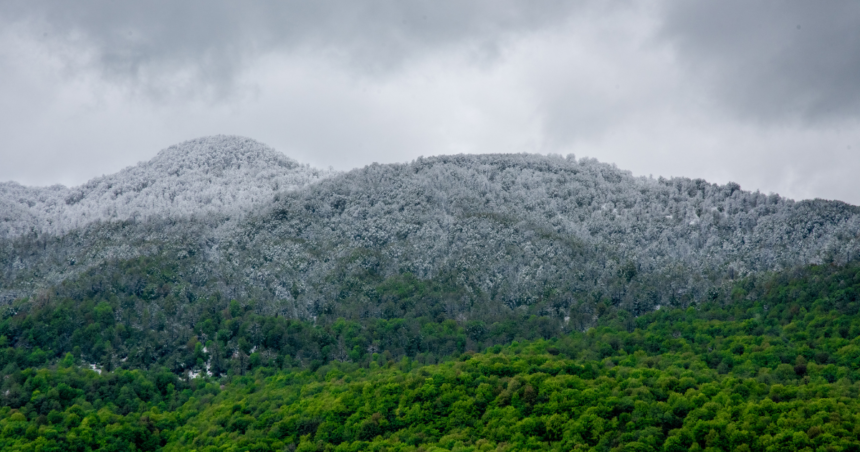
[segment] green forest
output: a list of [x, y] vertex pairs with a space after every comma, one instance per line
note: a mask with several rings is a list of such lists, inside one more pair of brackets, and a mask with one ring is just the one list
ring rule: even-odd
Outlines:
[[[377, 283], [375, 295], [393, 308], [389, 316], [320, 319], [311, 323], [256, 312], [253, 302], [194, 297], [171, 284], [170, 267], [134, 261], [139, 277], [133, 284], [115, 280], [113, 287], [91, 278], [10, 306], [0, 322], [0, 401], [0, 449], [18, 451], [158, 450], [237, 451], [444, 451], [541, 450], [650, 451], [860, 451], [860, 266], [813, 266], [735, 281], [729, 291], [683, 309], [660, 309], [637, 317], [599, 298], [593, 300], [600, 317], [596, 326], [580, 332], [536, 311], [490, 321], [459, 321], [436, 314], [456, 287], [403, 275]], [[195, 307], [185, 327], [171, 327], [171, 315], [184, 303]], [[414, 308], [415, 299], [440, 301]]]

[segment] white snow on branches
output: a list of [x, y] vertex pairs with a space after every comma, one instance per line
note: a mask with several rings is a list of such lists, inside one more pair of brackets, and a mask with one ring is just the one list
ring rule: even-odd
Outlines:
[[26, 187], [14, 182], [0, 183], [0, 238], [11, 238], [32, 232], [59, 234], [97, 222], [132, 220], [141, 221], [156, 218], [178, 218], [213, 214], [228, 215], [242, 214], [259, 203], [271, 200], [274, 193], [293, 190], [332, 175], [333, 171], [322, 171], [301, 165], [269, 147], [247, 138], [228, 136], [215, 136], [188, 141], [161, 151], [155, 158], [111, 175], [96, 178], [81, 186], [70, 188], [58, 185], [44, 188]]

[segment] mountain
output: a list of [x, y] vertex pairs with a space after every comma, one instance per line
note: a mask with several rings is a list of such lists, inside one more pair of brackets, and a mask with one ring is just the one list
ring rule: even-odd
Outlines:
[[[461, 155], [420, 159], [407, 164], [373, 165], [339, 175], [306, 168], [251, 140], [232, 137], [212, 137], [184, 143], [164, 151], [151, 161], [70, 190], [21, 188], [18, 192], [41, 194], [4, 200], [27, 213], [7, 222], [6, 231], [32, 231], [2, 240], [3, 289], [7, 299], [55, 285], [96, 266], [146, 256], [172, 262], [198, 296], [218, 293], [228, 299], [255, 300], [261, 312], [308, 319], [323, 316], [358, 318], [398, 317], [427, 306], [428, 301], [408, 306], [379, 298], [377, 286], [404, 275], [445, 286], [446, 296], [436, 300], [434, 315], [461, 320], [491, 318], [520, 310], [586, 328], [605, 307], [622, 308], [636, 315], [667, 305], [683, 305], [726, 296], [731, 280], [747, 275], [811, 264], [849, 262], [860, 252], [860, 208], [839, 202], [818, 200], [796, 202], [772, 195], [742, 191], [737, 184], [715, 185], [702, 180], [642, 178], [594, 160], [532, 155]], [[22, 218], [43, 218], [24, 228]]]
[[473, 155], [441, 156], [338, 173], [305, 167], [250, 139], [221, 136], [190, 141], [162, 151], [155, 159], [78, 187], [29, 188], [6, 182], [0, 190], [0, 450], [666, 450], [860, 450], [857, 410], [860, 385], [860, 207], [826, 200], [795, 201], [699, 180], [642, 178], [596, 160], [534, 155]]
[[295, 190], [332, 175], [332, 171], [321, 171], [299, 164], [267, 146], [247, 138], [227, 136], [215, 136], [188, 141], [163, 150], [151, 160], [110, 175], [96, 178], [79, 187], [68, 188], [58, 185], [45, 188], [25, 187], [13, 182], [0, 183], [0, 238], [13, 238], [29, 233], [63, 234], [72, 230], [84, 228], [95, 222], [142, 221], [158, 218], [178, 218], [211, 215], [234, 215], [243, 213], [253, 206], [270, 199], [273, 193]]
[[[843, 263], [857, 256], [860, 228], [860, 209], [843, 203], [819, 200], [795, 202], [777, 196], [742, 191], [736, 184], [714, 185], [701, 180], [636, 178], [626, 171], [588, 159], [579, 160], [531, 155], [438, 156], [400, 165], [374, 165], [335, 177], [284, 196], [253, 215], [216, 245], [228, 264], [219, 267], [234, 288], [260, 287], [275, 299], [290, 301], [299, 292], [299, 307], [312, 306], [312, 316], [350, 301], [370, 307], [370, 317], [382, 315], [377, 300], [367, 299], [368, 281], [374, 283], [406, 272], [424, 280], [442, 278], [462, 288], [465, 298], [448, 307], [450, 317], [468, 317], [488, 303], [497, 309], [532, 309], [561, 318], [578, 314], [589, 317], [598, 302], [619, 306], [637, 314], [668, 305], [683, 305], [720, 295], [730, 280], [751, 274], [813, 263]], [[569, 312], [578, 305], [589, 312]], [[242, 297], [241, 289], [232, 296]]]

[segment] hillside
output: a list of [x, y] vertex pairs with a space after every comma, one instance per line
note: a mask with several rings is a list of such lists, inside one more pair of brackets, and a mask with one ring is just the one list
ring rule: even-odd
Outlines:
[[141, 221], [163, 218], [178, 218], [211, 215], [233, 215], [243, 213], [254, 206], [271, 199], [272, 194], [298, 189], [333, 174], [303, 166], [267, 146], [246, 138], [227, 136], [215, 136], [188, 141], [163, 150], [151, 160], [110, 175], [96, 178], [81, 186], [69, 188], [60, 185], [45, 188], [25, 187], [13, 182], [0, 183], [0, 238], [12, 238], [31, 233], [59, 235], [77, 229], [85, 228], [92, 223], [134, 220]]
[[[38, 369], [23, 369], [45, 358], [38, 349], [28, 354], [3, 343], [0, 421], [0, 447], [4, 450], [46, 450], [365, 451], [483, 451], [496, 450], [689, 451], [858, 450], [858, 395], [860, 391], [860, 318], [857, 295], [860, 291], [860, 267], [810, 267], [792, 275], [783, 273], [758, 283], [748, 279], [734, 285], [735, 300], [729, 305], [707, 302], [697, 308], [660, 310], [635, 319], [609, 315], [594, 329], [541, 340], [492, 347], [480, 353], [453, 353], [440, 364], [423, 365], [428, 356], [396, 359], [389, 354], [368, 352], [308, 368], [288, 356], [273, 358], [258, 351], [251, 354], [247, 368], [236, 368], [229, 378], [181, 378], [161, 368], [96, 373], [70, 353], [55, 364]], [[204, 359], [221, 336], [204, 347], [188, 344]], [[112, 328], [113, 316], [99, 316], [96, 328]], [[332, 332], [350, 335], [348, 325], [333, 325]]]
[[0, 450], [299, 450], [303, 451], [550, 450], [638, 451], [725, 450], [859, 450], [860, 336], [860, 207], [824, 200], [795, 201], [699, 180], [642, 178], [596, 160], [534, 155], [466, 155], [423, 158], [406, 164], [374, 165], [344, 173], [313, 170], [249, 139], [218, 136], [189, 141], [162, 151], [152, 160], [77, 187], [30, 188], [7, 182], [0, 190]]
[[[777, 196], [742, 191], [736, 184], [720, 186], [700, 180], [635, 178], [628, 172], [594, 161], [530, 155], [439, 156], [401, 165], [376, 165], [353, 171], [287, 195], [253, 216], [218, 243], [219, 254], [232, 265], [219, 267], [234, 288], [259, 288], [254, 297], [281, 300], [314, 316], [350, 303], [367, 304], [366, 293], [372, 285], [405, 272], [423, 280], [442, 280], [461, 289], [467, 299], [454, 301], [449, 317], [472, 317], [474, 308], [491, 303], [492, 309], [533, 309], [559, 317], [590, 317], [592, 311], [570, 313], [570, 309], [585, 303], [603, 301], [638, 314], [666, 305], [686, 305], [725, 293], [728, 281], [750, 274], [818, 263], [844, 263], [857, 257], [860, 246], [860, 208], [824, 200], [794, 202]], [[248, 294], [237, 289], [233, 298]]]
[[[216, 295], [244, 303], [254, 299], [260, 312], [304, 319], [319, 317], [386, 318], [418, 315], [430, 301], [404, 306], [380, 299], [376, 288], [393, 278], [411, 277], [446, 289], [431, 315], [458, 320], [492, 320], [521, 313], [545, 316], [580, 329], [592, 324], [602, 304], [640, 315], [661, 306], [681, 306], [726, 296], [733, 278], [811, 264], [850, 262], [860, 253], [860, 211], [856, 206], [821, 200], [795, 202], [777, 196], [743, 191], [736, 184], [716, 185], [700, 180], [642, 178], [594, 160], [532, 155], [447, 156], [422, 159], [406, 164], [374, 165], [338, 175], [307, 169], [248, 139], [214, 136], [167, 149], [150, 162], [88, 183], [62, 198], [60, 189], [18, 189], [54, 194], [51, 202], [15, 201], [27, 213], [5, 223], [7, 231], [32, 231], [0, 240], [0, 297], [10, 301], [73, 280], [93, 268], [111, 269], [126, 261], [146, 257], [177, 268], [175, 278], [198, 296]], [[62, 213], [45, 220], [60, 204]]]

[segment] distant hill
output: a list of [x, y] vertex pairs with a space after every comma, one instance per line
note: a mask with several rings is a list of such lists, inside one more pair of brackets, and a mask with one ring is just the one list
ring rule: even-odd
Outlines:
[[334, 174], [301, 165], [269, 147], [250, 139], [230, 136], [215, 136], [188, 141], [163, 150], [151, 160], [110, 175], [96, 178], [81, 186], [70, 188], [58, 185], [44, 188], [25, 187], [13, 182], [0, 183], [0, 238], [12, 238], [31, 232], [57, 234], [86, 227], [92, 223], [129, 220], [142, 221], [158, 218], [177, 218], [204, 215], [230, 215], [247, 211], [250, 207], [271, 199], [273, 193], [295, 190]]
[[[642, 178], [595, 160], [533, 155], [466, 155], [425, 158], [407, 164], [373, 165], [338, 175], [299, 165], [253, 140], [231, 137], [212, 137], [185, 143], [163, 151], [153, 160], [74, 189], [31, 189], [6, 183], [2, 204], [19, 210], [4, 221], [5, 238], [0, 244], [3, 295], [10, 300], [83, 275], [85, 271], [117, 272], [117, 263], [147, 255], [177, 267], [179, 276], [200, 296], [218, 294], [226, 299], [255, 300], [259, 312], [309, 319], [318, 317], [387, 318], [424, 314], [461, 320], [488, 319], [520, 312], [546, 316], [568, 327], [584, 328], [606, 309], [624, 309], [636, 315], [667, 305], [679, 306], [727, 296], [732, 280], [746, 275], [818, 263], [846, 263], [860, 254], [860, 208], [839, 202], [819, 200], [797, 202], [773, 195], [742, 191], [737, 184], [717, 185], [702, 180]], [[435, 284], [436, 296], [416, 295], [410, 304], [379, 295], [398, 277]]]

